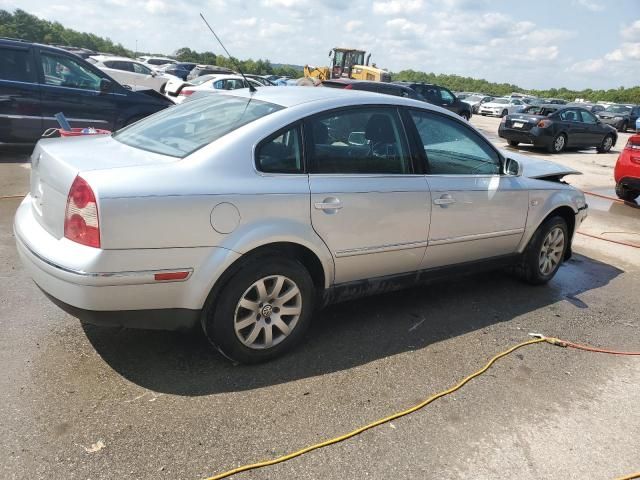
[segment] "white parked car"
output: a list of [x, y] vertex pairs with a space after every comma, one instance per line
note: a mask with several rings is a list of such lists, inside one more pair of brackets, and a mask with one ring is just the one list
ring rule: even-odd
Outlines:
[[479, 113], [482, 115], [490, 115], [502, 117], [511, 114], [519, 112], [528, 105], [521, 100], [516, 98], [509, 98], [503, 97], [501, 98], [497, 98], [489, 102], [487, 102], [479, 106]]
[[145, 87], [164, 93], [166, 84], [170, 80], [175, 79], [182, 80], [172, 75], [162, 74], [152, 70], [140, 62], [124, 57], [97, 55], [89, 58], [88, 61], [92, 63], [98, 68], [103, 71], [123, 85], [127, 85], [133, 87]]
[[234, 90], [205, 96], [162, 111], [110, 135], [40, 140], [31, 157], [31, 190], [15, 213], [14, 232], [19, 254], [31, 277], [57, 304], [88, 322], [134, 327], [177, 328], [201, 324], [207, 337], [225, 356], [240, 362], [261, 362], [281, 354], [303, 340], [316, 308], [355, 296], [388, 291], [452, 273], [511, 265], [528, 283], [547, 283], [571, 254], [572, 236], [588, 213], [584, 193], [559, 179], [576, 171], [557, 164], [496, 149], [492, 143], [459, 116], [425, 102], [371, 92], [326, 88], [290, 87]]
[[252, 79], [245, 80], [239, 75], [205, 75], [188, 82], [183, 82], [182, 86], [177, 92], [172, 94], [168, 89], [166, 94], [177, 103], [181, 103], [193, 93], [207, 91], [209, 92], [214, 91], [219, 92], [227, 90], [234, 90], [244, 88], [248, 88], [248, 82], [255, 87], [265, 87], [262, 83]]
[[161, 67], [165, 66], [169, 64], [173, 64], [178, 63], [176, 60], [164, 57], [145, 56], [141, 56], [136, 58], [137, 61], [144, 64], [149, 68], [153, 70], [157, 70]]

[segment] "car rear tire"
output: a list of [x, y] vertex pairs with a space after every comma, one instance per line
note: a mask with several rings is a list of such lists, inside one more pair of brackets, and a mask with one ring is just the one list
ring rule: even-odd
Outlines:
[[621, 184], [617, 182], [615, 189], [616, 194], [620, 199], [631, 202], [634, 202], [639, 195], [640, 197], [640, 191], [633, 190], [629, 189]]
[[613, 145], [613, 135], [609, 134], [604, 137], [602, 142], [601, 143], [597, 148], [597, 152], [600, 153], [606, 153], [610, 151]]
[[548, 148], [550, 153], [559, 153], [563, 151], [566, 145], [567, 139], [565, 135], [561, 133], [555, 136], [552, 141]]
[[517, 141], [509, 140], [508, 143], [509, 146], [513, 147], [517, 147], [519, 144], [519, 142]]
[[506, 116], [507, 114], [508, 116], [508, 110], [504, 109], [501, 113], [500, 118], [501, 116], [501, 118]]
[[569, 242], [568, 228], [565, 220], [559, 216], [553, 216], [544, 221], [538, 228], [531, 239], [523, 254], [522, 260], [518, 268], [518, 273], [521, 278], [528, 283], [534, 285], [544, 284], [551, 280], [557, 272], [564, 258]]
[[238, 363], [251, 364], [270, 360], [283, 354], [301, 341], [309, 325], [314, 311], [315, 291], [312, 279], [305, 267], [296, 260], [278, 257], [269, 255], [255, 258], [247, 263], [229, 279], [219, 293], [215, 302], [205, 312], [203, 320], [203, 329], [208, 339], [224, 356]]

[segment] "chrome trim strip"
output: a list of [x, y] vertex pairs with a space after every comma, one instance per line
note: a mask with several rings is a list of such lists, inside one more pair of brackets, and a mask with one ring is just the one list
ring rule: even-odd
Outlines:
[[520, 227], [519, 229], [515, 229], [502, 231], [477, 234], [455, 237], [442, 238], [438, 239], [431, 239], [428, 244], [429, 246], [464, 242], [485, 239], [494, 238], [513, 235], [520, 234], [524, 233], [525, 229]]
[[[42, 262], [63, 273], [69, 274], [78, 277], [78, 282], [74, 282], [82, 285], [103, 286], [153, 284], [181, 282], [187, 281], [193, 275], [193, 268], [181, 268], [150, 270], [136, 271], [106, 272], [86, 272], [65, 267], [45, 258], [33, 250], [14, 229], [16, 237], [20, 243], [29, 253]], [[179, 271], [185, 271], [189, 273], [185, 279], [156, 281], [154, 275], [158, 273], [178, 272]]]
[[[58, 120], [54, 117], [47, 116], [43, 116], [15, 115], [11, 114], [0, 114], [0, 117], [4, 118], [13, 119], [30, 119], [47, 120], [51, 120], [55, 121]], [[68, 121], [87, 122], [99, 123], [103, 123], [107, 124], [110, 123], [106, 120], [93, 119], [75, 118], [67, 118]]]
[[382, 246], [365, 247], [343, 250], [335, 252], [335, 256], [338, 258], [350, 256], [362, 255], [387, 252], [403, 250], [426, 247], [428, 242], [424, 241], [420, 241], [418, 242], [411, 242], [396, 244], [380, 245]]

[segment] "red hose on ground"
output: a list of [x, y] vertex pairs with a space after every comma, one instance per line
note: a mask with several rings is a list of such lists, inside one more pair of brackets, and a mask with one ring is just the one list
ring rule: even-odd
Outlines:
[[605, 241], [635, 248], [640, 248], [640, 245], [622, 241], [610, 239], [596, 235], [583, 232], [579, 231], [576, 232], [576, 233], [593, 238]]

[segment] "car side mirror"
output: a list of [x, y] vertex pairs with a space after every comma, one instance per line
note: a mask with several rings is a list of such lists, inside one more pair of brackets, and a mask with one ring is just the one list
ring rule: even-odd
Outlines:
[[359, 146], [363, 146], [367, 144], [367, 140], [365, 134], [365, 132], [351, 132], [348, 137], [348, 142], [350, 145]]
[[504, 172], [506, 175], [518, 177], [522, 176], [523, 168], [522, 164], [515, 160], [511, 158], [506, 158], [504, 165]]
[[157, 76], [157, 72], [155, 71], [151, 71], [151, 75], [152, 77], [156, 77]]
[[110, 80], [102, 78], [100, 82], [100, 92], [103, 93], [108, 93], [112, 90], [113, 84], [114, 83]]

